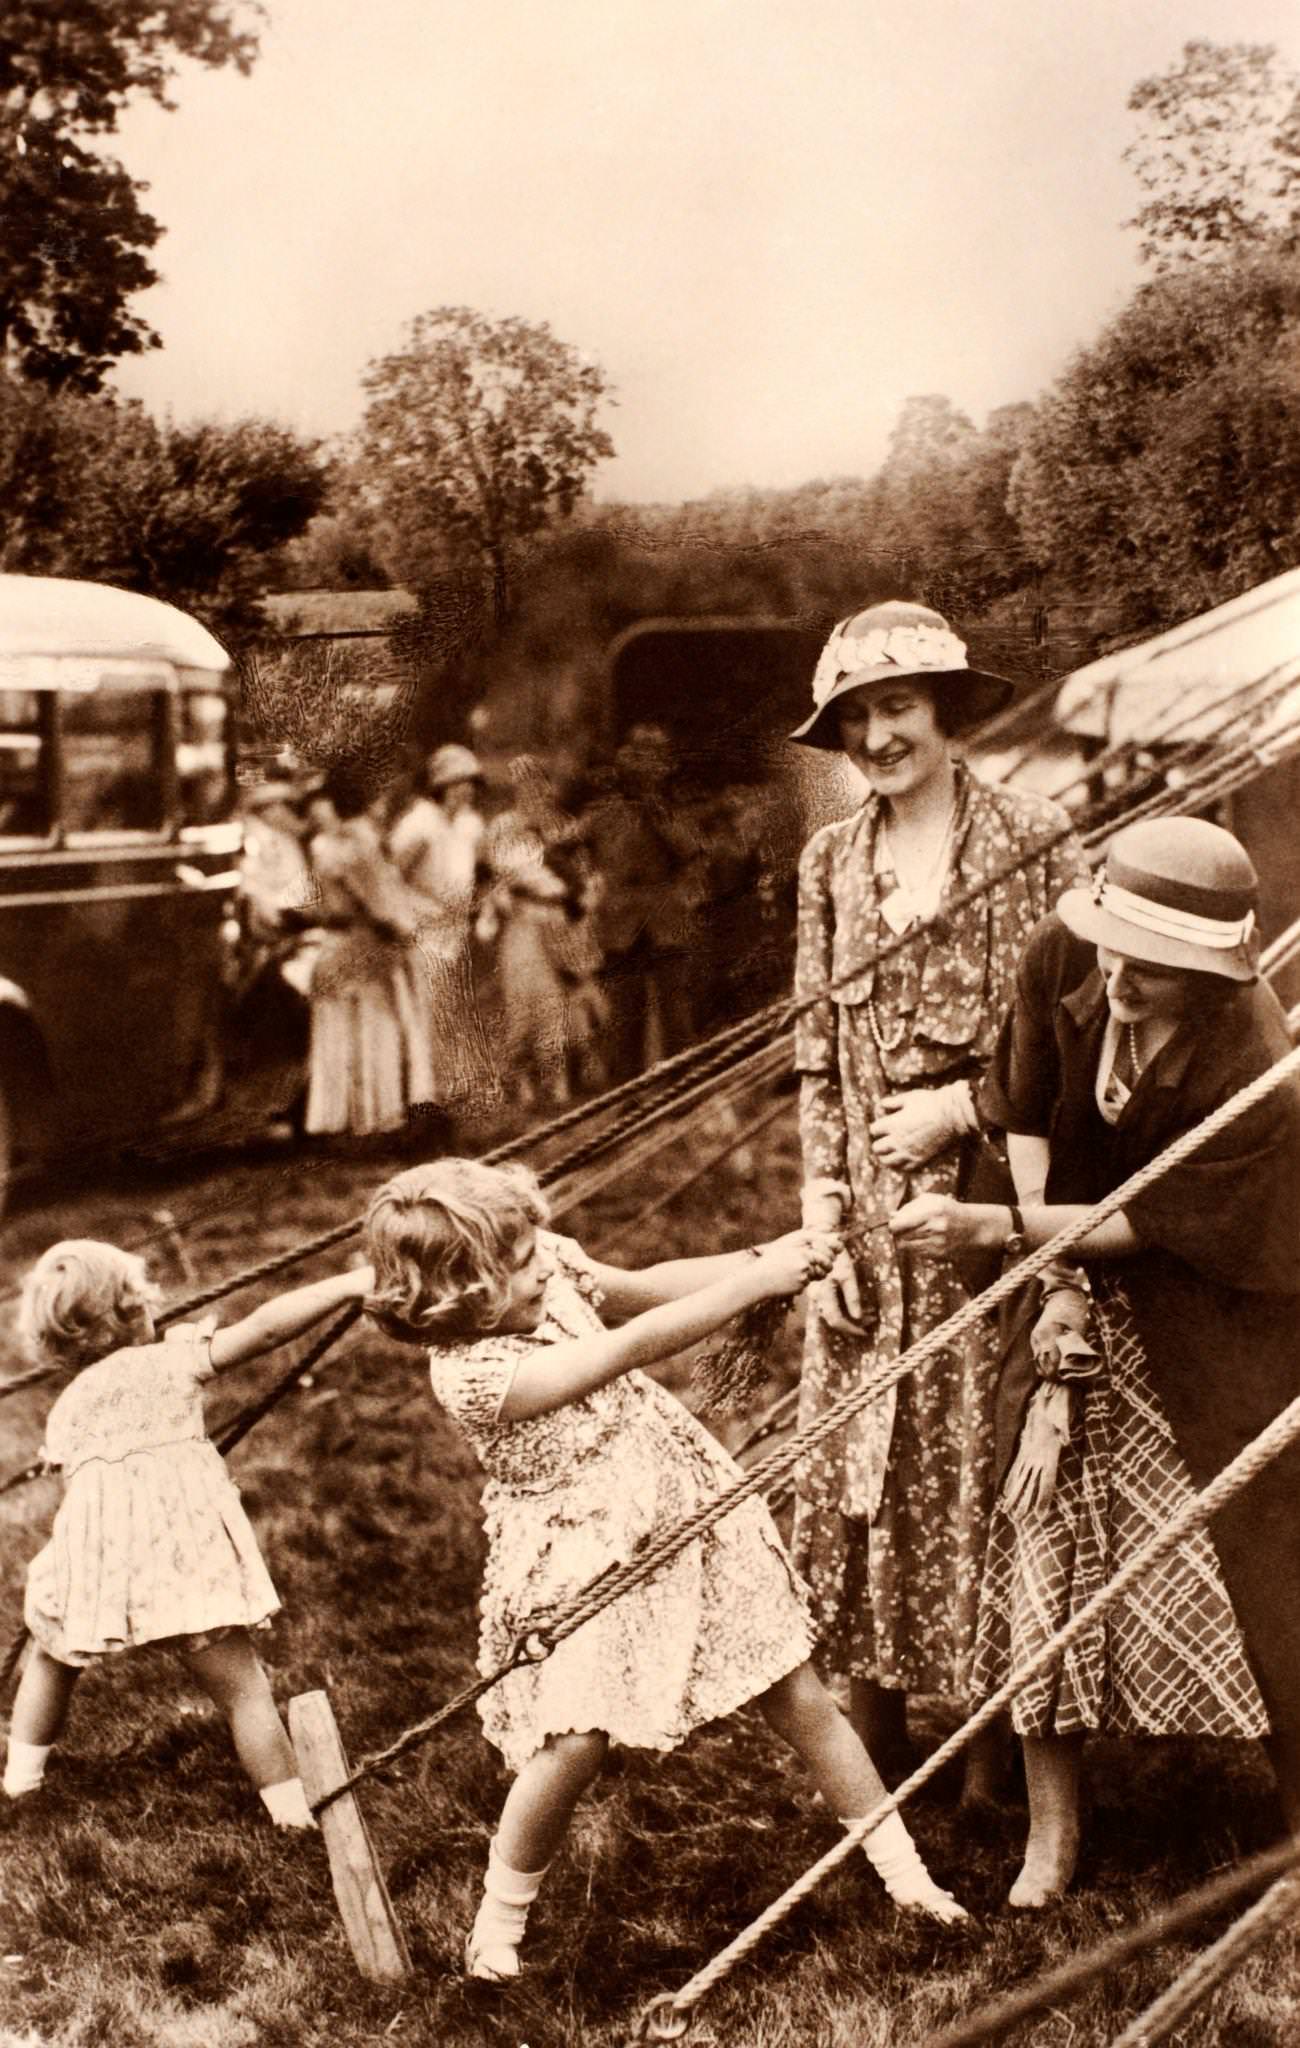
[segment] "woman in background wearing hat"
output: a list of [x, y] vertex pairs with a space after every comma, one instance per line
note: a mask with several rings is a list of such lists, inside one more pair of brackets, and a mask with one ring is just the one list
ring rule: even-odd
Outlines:
[[450, 742], [436, 749], [424, 767], [424, 793], [417, 792], [390, 824], [385, 836], [386, 850], [412, 892], [419, 921], [419, 941], [426, 964], [419, 995], [427, 1015], [434, 1070], [434, 1101], [447, 1110], [494, 1092], [490, 1058], [474, 992], [469, 943], [472, 906], [485, 826], [479, 805], [485, 776], [478, 760], [468, 747]]
[[[801, 857], [796, 998], [834, 988], [798, 1015], [796, 1044], [807, 1223], [866, 1232], [923, 1189], [951, 1195], [980, 1142], [972, 1092], [992, 1054], [1026, 937], [1065, 887], [1088, 873], [1064, 813], [1041, 797], [984, 785], [953, 753], [953, 736], [1006, 704], [1012, 685], [967, 666], [964, 646], [938, 614], [913, 603], [877, 604], [834, 629], [814, 676], [814, 714], [791, 736], [806, 745], [844, 752], [869, 785], [860, 809], [814, 834]], [[993, 1336], [974, 1333], [837, 1433], [801, 1467], [794, 1539], [796, 1559], [813, 1592], [824, 1661], [850, 1678], [850, 1716], [885, 1771], [904, 1767], [908, 1693], [966, 1698], [993, 1485]], [[811, 1295], [799, 1420], [806, 1424], [864, 1375], [892, 1360], [966, 1301], [970, 1291], [955, 1263], [900, 1262], [886, 1233], [877, 1231], [861, 1264], [846, 1254]], [[968, 1795], [988, 1792], [997, 1744], [985, 1744], [967, 1774]], [[875, 950], [912, 931], [913, 941], [873, 967]], [[1002, 877], [965, 908], [949, 905], [996, 873]]]
[[[1083, 1239], [1071, 1259], [1026, 1286], [999, 1384], [998, 1444], [1006, 1476], [992, 1523], [976, 1660], [977, 1693], [986, 1697], [1290, 1400], [1300, 1386], [1296, 1338], [1300, 1267], [1300, 1085], [1289, 1081]], [[1040, 1246], [1291, 1049], [1281, 1007], [1255, 974], [1255, 873], [1231, 834], [1200, 819], [1174, 818], [1141, 822], [1116, 835], [1095, 888], [1068, 891], [1025, 950], [1015, 1001], [981, 1097], [984, 1114], [1006, 1131], [1019, 1208], [922, 1196], [895, 1215], [896, 1242], [920, 1256], [946, 1258], [961, 1246]], [[1300, 1450], [1292, 1447], [1168, 1561], [1018, 1700], [1012, 1717], [1024, 1740], [1032, 1825], [1012, 1904], [1038, 1907], [1069, 1885], [1077, 1852], [1080, 1749], [1088, 1732], [1252, 1737], [1267, 1732], [1290, 1825], [1300, 1827]]]

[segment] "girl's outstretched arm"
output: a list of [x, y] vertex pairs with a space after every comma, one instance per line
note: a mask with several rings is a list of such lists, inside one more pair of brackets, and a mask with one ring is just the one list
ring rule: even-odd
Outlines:
[[758, 1245], [733, 1252], [663, 1261], [636, 1270], [606, 1265], [594, 1259], [590, 1262], [603, 1294], [602, 1316], [614, 1324], [692, 1294], [705, 1287], [730, 1278], [755, 1263], [755, 1254], [764, 1248]]
[[743, 1309], [767, 1297], [796, 1293], [828, 1268], [838, 1248], [838, 1240], [827, 1234], [796, 1232], [773, 1242], [756, 1258], [747, 1254], [679, 1263], [696, 1267], [725, 1266], [725, 1272], [687, 1295], [648, 1309], [614, 1331], [594, 1333], [588, 1338], [539, 1348], [521, 1363], [500, 1410], [500, 1420], [516, 1421], [538, 1416], [577, 1400], [631, 1369], [652, 1365], [710, 1334]]
[[211, 1357], [214, 1370], [223, 1370], [271, 1350], [301, 1334], [350, 1301], [359, 1300], [374, 1289], [373, 1267], [365, 1265], [280, 1295], [237, 1322], [214, 1332], [211, 1342]]

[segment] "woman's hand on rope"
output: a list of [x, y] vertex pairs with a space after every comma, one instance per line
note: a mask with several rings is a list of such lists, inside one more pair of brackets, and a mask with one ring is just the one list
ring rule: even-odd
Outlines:
[[889, 1228], [900, 1250], [929, 1258], [942, 1258], [964, 1249], [997, 1249], [1006, 1241], [1011, 1221], [1008, 1209], [1000, 1205], [962, 1203], [950, 1196], [929, 1192], [917, 1195], [903, 1205], [889, 1218]]
[[882, 1097], [880, 1114], [868, 1125], [873, 1154], [882, 1164], [908, 1170], [922, 1165], [968, 1131], [977, 1129], [969, 1082], [961, 1081], [933, 1088], [919, 1088]]
[[761, 1249], [754, 1277], [761, 1289], [758, 1299], [798, 1294], [814, 1280], [819, 1280], [830, 1271], [843, 1250], [840, 1235], [825, 1231], [799, 1230], [774, 1240]]

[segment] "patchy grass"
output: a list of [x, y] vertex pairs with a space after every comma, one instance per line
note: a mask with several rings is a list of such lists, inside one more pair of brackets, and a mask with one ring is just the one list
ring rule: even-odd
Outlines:
[[[359, 1980], [342, 1935], [321, 1843], [273, 1832], [239, 1771], [222, 1725], [170, 1658], [126, 1659], [87, 1674], [43, 1794], [0, 1811], [0, 2041], [19, 2048], [347, 2048], [368, 2042], [447, 2048], [621, 2048], [643, 2001], [683, 1981], [832, 1843], [835, 1830], [755, 1714], [703, 1731], [668, 1759], [621, 1752], [584, 1808], [536, 1908], [520, 1985], [496, 1989], [464, 1981], [458, 1955], [505, 1782], [471, 1712], [371, 1785], [363, 1802], [415, 1963], [408, 1985], [382, 1989]], [[1049, 1914], [1017, 1917], [1002, 1906], [1024, 1832], [1023, 1807], [964, 1817], [941, 1783], [909, 1815], [933, 1868], [977, 1913], [970, 1928], [945, 1930], [899, 1917], [858, 1858], [839, 1871], [702, 2004], [688, 2039], [700, 2048], [901, 2048], [1129, 1922], [1270, 1837], [1276, 1819], [1263, 1765], [1240, 1745], [1095, 1745], [1085, 1855], [1075, 1893]], [[471, 1677], [480, 1550], [474, 1465], [429, 1399], [419, 1356], [361, 1332], [243, 1443], [231, 1459], [286, 1607], [265, 1645], [280, 1699], [325, 1686], [353, 1759], [385, 1743]], [[155, 1211], [176, 1218], [194, 1278], [203, 1282], [357, 1211], [384, 1165], [269, 1157], [164, 1170], [15, 1217], [8, 1227], [7, 1278], [53, 1237], [73, 1230], [137, 1241], [158, 1237], [160, 1274], [179, 1292], [187, 1283]], [[797, 1169], [785, 1121], [764, 1142], [753, 1178], [722, 1170], [654, 1224], [644, 1257], [741, 1242], [792, 1219]], [[1189, 2047], [1278, 2048], [1300, 2037], [1300, 1956], [1293, 1937], [1255, 1957], [1178, 2038]], [[1171, 1942], [1017, 2036], [1042, 2048], [1109, 2041], [1195, 1951], [1196, 1942]], [[41, 1541], [55, 1498], [44, 1481], [4, 1501], [0, 1622], [7, 1640], [20, 1615], [22, 1567]], [[593, 1248], [682, 1169], [668, 1152], [626, 1189], [613, 1189], [567, 1225]], [[36, 1448], [44, 1403], [33, 1393], [4, 1404], [8, 1470]], [[279, 1366], [234, 1375], [213, 1403], [219, 1423]], [[953, 1724], [950, 1711], [927, 1702], [913, 1733], [929, 1747]], [[799, 1336], [791, 1327], [774, 1370], [774, 1390], [791, 1372]]]

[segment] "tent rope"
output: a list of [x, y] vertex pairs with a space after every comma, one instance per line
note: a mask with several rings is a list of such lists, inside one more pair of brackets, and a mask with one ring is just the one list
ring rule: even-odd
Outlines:
[[1300, 1437], [1300, 1399], [1299, 1395], [1202, 1490], [1192, 1496], [1103, 1588], [1023, 1664], [892, 1793], [861, 1818], [851, 1821], [836, 1845], [806, 1871], [680, 1989], [652, 2000], [637, 2018], [637, 2040], [675, 2040], [685, 2033], [692, 2009], [831, 1873], [852, 1854], [868, 1834], [958, 1755], [1012, 1703], [1022, 1689], [1051, 1666], [1079, 1639], [1099, 1624], [1130, 1587], [1231, 1501], [1263, 1468]]
[[1151, 2048], [1167, 2039], [1260, 1944], [1300, 1916], [1300, 1874], [1292, 1869], [1278, 1879], [1263, 1896], [1242, 1914], [1222, 1936], [1194, 1958], [1166, 1990], [1116, 2037], [1112, 2048]]
[[926, 2037], [925, 2048], [983, 2048], [1022, 2023], [1058, 2007], [1153, 1948], [1158, 1947], [1300, 1863], [1300, 1844], [1290, 1838], [1221, 1872], [1157, 1909], [1134, 1925], [1118, 1931], [1032, 1981], [979, 2007], [976, 2011]]
[[[906, 1376], [949, 1347], [991, 1311], [1109, 1218], [1300, 1071], [1300, 1048], [1286, 1054], [1087, 1211], [999, 1277], [986, 1291], [972, 1298], [899, 1357], [843, 1395], [775, 1451], [628, 1562], [609, 1568], [558, 1610], [525, 1626], [500, 1677], [522, 1659], [540, 1662], [589, 1619], [675, 1558], [685, 1547], [746, 1500], [790, 1476], [813, 1449]], [[323, 1803], [354, 1787], [381, 1766], [368, 1758]], [[1045, 1653], [1039, 1653], [1022, 1682], [1042, 1668]], [[931, 1773], [927, 1764], [916, 1782], [924, 1782]], [[892, 1804], [869, 1817], [873, 1824]]]

